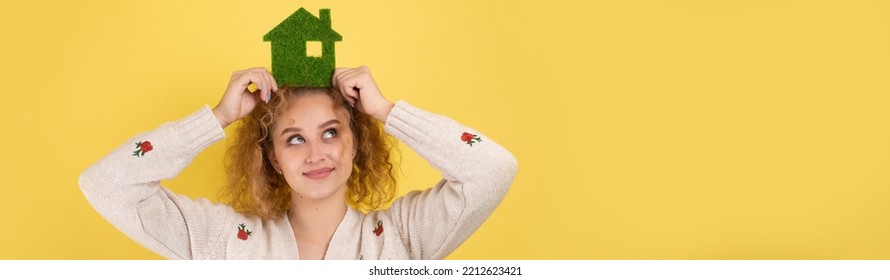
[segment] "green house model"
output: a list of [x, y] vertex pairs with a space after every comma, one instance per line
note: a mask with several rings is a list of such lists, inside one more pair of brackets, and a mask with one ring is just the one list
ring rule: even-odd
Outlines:
[[320, 86], [327, 87], [331, 86], [332, 77], [335, 67], [335, 42], [342, 41], [342, 36], [331, 28], [330, 9], [319, 9], [319, 18], [304, 9], [300, 8], [270, 31], [263, 36], [263, 41], [270, 41], [272, 49], [272, 72], [279, 86], [287, 85], [296, 86]]

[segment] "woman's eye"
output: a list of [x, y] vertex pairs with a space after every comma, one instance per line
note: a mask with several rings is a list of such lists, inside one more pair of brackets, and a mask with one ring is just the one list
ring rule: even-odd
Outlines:
[[302, 136], [298, 135], [292, 137], [288, 140], [288, 144], [301, 144], [305, 142], [305, 140]]
[[336, 136], [337, 136], [337, 131], [334, 129], [328, 129], [330, 130], [326, 130], [323, 135], [323, 138], [332, 138]]

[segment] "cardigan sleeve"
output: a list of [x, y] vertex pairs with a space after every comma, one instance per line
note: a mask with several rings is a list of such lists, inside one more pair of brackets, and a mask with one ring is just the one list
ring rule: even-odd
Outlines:
[[94, 208], [114, 226], [145, 247], [167, 258], [176, 259], [204, 258], [212, 240], [219, 240], [220, 227], [233, 211], [227, 206], [211, 203], [205, 199], [193, 200], [185, 196], [175, 194], [160, 185], [160, 180], [173, 178], [192, 161], [197, 154], [212, 143], [224, 138], [224, 132], [209, 107], [205, 106], [200, 110], [181, 120], [164, 124], [155, 130], [137, 135], [90, 167], [80, 176], [79, 184], [83, 193]]
[[395, 201], [389, 210], [403, 243], [408, 247], [410, 259], [441, 259], [446, 257], [468, 238], [487, 218], [494, 210], [506, 194], [517, 172], [517, 162], [511, 153], [487, 137], [448, 118], [423, 111], [400, 100], [388, 115], [385, 130], [405, 143], [442, 173], [443, 179], [429, 189], [422, 191], [413, 191]]

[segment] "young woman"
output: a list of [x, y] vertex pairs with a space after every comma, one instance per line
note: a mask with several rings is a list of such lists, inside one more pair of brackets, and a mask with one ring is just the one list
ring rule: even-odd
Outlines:
[[[218, 105], [212, 111], [207, 106], [181, 120], [165, 124], [153, 131], [138, 135], [85, 171], [80, 178], [80, 188], [98, 212], [127, 235], [156, 253], [172, 259], [440, 259], [446, 257], [474, 232], [499, 204], [515, 177], [518, 164], [509, 152], [481, 134], [444, 117], [426, 112], [401, 101], [394, 104], [382, 95], [366, 67], [335, 70], [332, 88], [278, 87], [272, 75], [264, 67], [235, 71]], [[205, 147], [224, 138], [223, 128], [241, 120], [227, 158], [227, 182], [225, 205], [175, 194], [160, 185], [160, 180], [173, 178]], [[401, 140], [443, 173], [444, 178], [428, 190], [411, 192], [393, 202], [387, 210], [379, 207], [392, 200], [395, 184], [389, 157], [392, 145], [383, 131]], [[251, 83], [258, 87], [253, 94], [248, 90]]]

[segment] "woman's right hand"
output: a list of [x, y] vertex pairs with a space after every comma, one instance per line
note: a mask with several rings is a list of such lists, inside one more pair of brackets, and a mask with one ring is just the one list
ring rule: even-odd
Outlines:
[[[265, 67], [258, 67], [235, 71], [232, 75], [231, 79], [220, 101], [213, 110], [215, 116], [223, 128], [245, 116], [253, 110], [261, 99], [268, 103], [272, 93], [278, 90], [277, 84], [270, 72]], [[256, 88], [255, 92], [251, 92], [247, 89], [251, 83], [255, 84]]]

